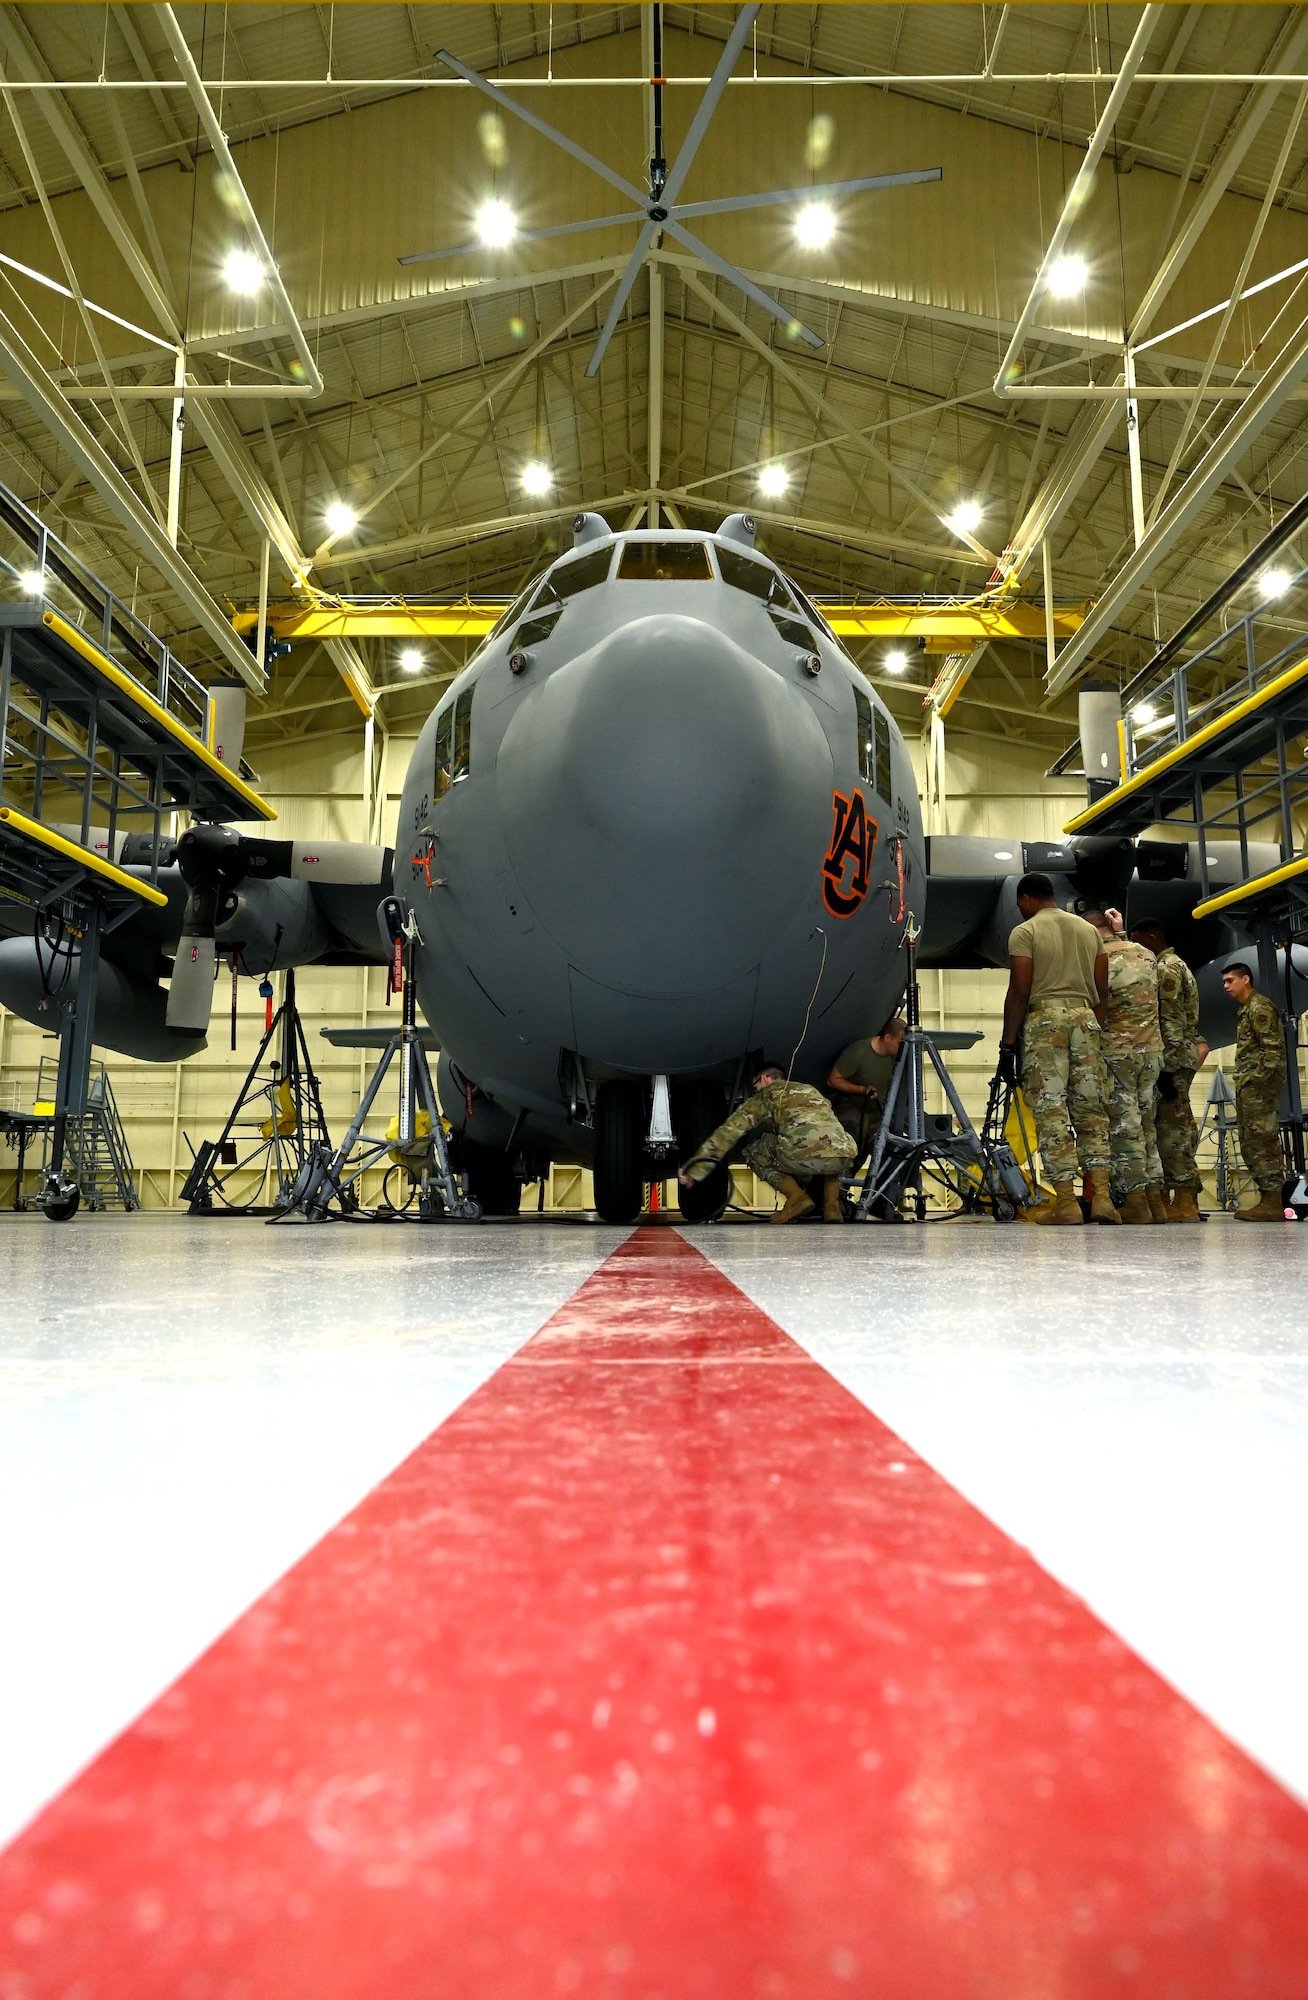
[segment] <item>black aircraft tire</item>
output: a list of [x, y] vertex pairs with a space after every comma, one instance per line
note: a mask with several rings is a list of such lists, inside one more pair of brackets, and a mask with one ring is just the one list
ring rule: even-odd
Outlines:
[[637, 1219], [642, 1207], [644, 1179], [643, 1154], [646, 1126], [645, 1090], [639, 1082], [609, 1079], [598, 1087], [595, 1114], [594, 1189], [596, 1212], [607, 1223], [626, 1224]]
[[523, 1186], [513, 1172], [510, 1160], [504, 1152], [465, 1139], [463, 1143], [464, 1162], [468, 1176], [471, 1199], [478, 1203], [484, 1216], [513, 1216], [519, 1212]]
[[44, 1211], [47, 1219], [52, 1222], [60, 1223], [69, 1221], [77, 1214], [80, 1203], [80, 1191], [73, 1187], [62, 1199], [49, 1201], [44, 1204]]
[[[678, 1137], [678, 1157], [683, 1163], [715, 1129], [725, 1116], [726, 1096], [722, 1086], [707, 1080], [693, 1080], [674, 1086], [674, 1122]], [[701, 1181], [688, 1188], [677, 1184], [677, 1199], [683, 1219], [690, 1223], [714, 1221], [722, 1214], [730, 1197], [730, 1173], [727, 1165], [720, 1165]]]

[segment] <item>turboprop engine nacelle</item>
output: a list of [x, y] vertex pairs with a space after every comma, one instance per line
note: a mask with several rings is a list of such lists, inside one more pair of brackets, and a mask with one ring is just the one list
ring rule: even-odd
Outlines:
[[[204, 1033], [183, 1035], [165, 1025], [167, 994], [159, 985], [132, 978], [110, 961], [102, 958], [96, 981], [95, 1044], [146, 1062], [173, 1062], [203, 1050], [207, 1045]], [[75, 996], [80, 976], [80, 957], [75, 951], [69, 964], [61, 954], [53, 957], [49, 946], [29, 936], [0, 940], [0, 1003], [37, 1027], [57, 1032], [64, 1006]], [[48, 988], [52, 996], [42, 1006]]]
[[328, 948], [329, 938], [306, 882], [276, 879], [257, 883], [249, 894], [244, 889], [227, 893], [220, 902], [214, 933], [217, 954], [224, 957], [236, 953], [241, 970], [257, 977], [271, 971], [313, 962]]

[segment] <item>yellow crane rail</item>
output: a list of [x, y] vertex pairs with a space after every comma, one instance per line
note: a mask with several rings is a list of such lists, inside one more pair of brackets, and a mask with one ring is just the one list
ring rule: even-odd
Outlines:
[[[299, 643], [340, 638], [365, 639], [482, 638], [494, 628], [508, 606], [505, 601], [422, 602], [408, 601], [354, 603], [338, 600], [313, 605], [269, 607], [265, 623], [272, 640]], [[818, 607], [836, 635], [843, 638], [924, 639], [966, 650], [997, 639], [1044, 639], [1047, 630], [1044, 606], [1021, 601], [996, 604], [871, 602], [817, 599]], [[1065, 640], [1079, 630], [1088, 606], [1062, 607], [1053, 610], [1054, 637]], [[236, 612], [232, 622], [239, 635], [253, 634], [258, 624], [258, 611]]]

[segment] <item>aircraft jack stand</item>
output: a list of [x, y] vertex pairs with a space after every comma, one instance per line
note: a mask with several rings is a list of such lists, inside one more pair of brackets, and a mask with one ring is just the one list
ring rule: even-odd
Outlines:
[[[854, 1204], [852, 1220], [866, 1222], [897, 1219], [904, 1190], [913, 1188], [916, 1220], [926, 1221], [925, 1178], [933, 1179], [960, 1198], [965, 1209], [976, 1207], [979, 1193], [984, 1196], [996, 1220], [1013, 1220], [1020, 1197], [1005, 1182], [1004, 1165], [972, 1124], [939, 1053], [939, 1047], [966, 1048], [981, 1040], [980, 1031], [945, 1031], [934, 1035], [922, 1028], [916, 950], [920, 927], [909, 913], [902, 942], [907, 955], [906, 1012], [907, 1032], [861, 1189]], [[944, 1091], [953, 1116], [928, 1114], [925, 1107], [925, 1074], [928, 1061]]]
[[[382, 906], [391, 925], [402, 982], [401, 1024], [382, 1051], [345, 1138], [333, 1153], [327, 1143], [319, 1146], [304, 1167], [286, 1211], [269, 1219], [276, 1224], [297, 1214], [308, 1222], [330, 1220], [332, 1202], [338, 1203], [343, 1214], [360, 1215], [356, 1189], [362, 1175], [397, 1151], [403, 1154], [429, 1140], [429, 1156], [420, 1173], [416, 1220], [433, 1221], [447, 1216], [480, 1221], [482, 1206], [468, 1195], [464, 1178], [454, 1173], [434, 1087], [416, 1018], [415, 948], [422, 942], [412, 910], [390, 898]], [[361, 1138], [363, 1127], [397, 1054], [399, 1058], [399, 1109], [396, 1134], [377, 1140]], [[425, 1111], [429, 1126], [427, 1135], [419, 1131], [419, 1113]]]
[[[286, 971], [282, 1003], [270, 1023], [217, 1141], [202, 1141], [180, 1194], [192, 1214], [209, 1214], [220, 1208], [229, 1214], [270, 1215], [287, 1208], [306, 1165], [324, 1143], [330, 1151], [330, 1138], [319, 1089], [296, 1000], [295, 971]], [[225, 1190], [237, 1175], [257, 1175], [249, 1201], [234, 1200]], [[244, 1153], [235, 1133], [252, 1106], [255, 1136]], [[271, 1178], [272, 1204], [262, 1206], [257, 1199]], [[269, 1062], [267, 1077], [261, 1074], [270, 1048], [280, 1053]]]

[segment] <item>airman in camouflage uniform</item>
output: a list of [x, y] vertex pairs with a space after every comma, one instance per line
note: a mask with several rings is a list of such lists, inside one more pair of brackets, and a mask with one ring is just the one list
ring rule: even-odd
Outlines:
[[1120, 934], [1120, 913], [1095, 907], [1082, 912], [1098, 932], [1108, 961], [1108, 987], [1101, 1030], [1101, 1050], [1107, 1073], [1107, 1097], [1113, 1194], [1125, 1223], [1166, 1222], [1162, 1193], [1163, 1176], [1155, 1134], [1155, 1086], [1162, 1064], [1156, 961], [1150, 951]]
[[750, 1169], [787, 1198], [773, 1220], [792, 1221], [815, 1206], [801, 1184], [819, 1177], [824, 1183], [824, 1218], [840, 1221], [839, 1180], [856, 1155], [856, 1142], [839, 1123], [825, 1097], [814, 1086], [788, 1081], [776, 1066], [766, 1066], [755, 1079], [756, 1089], [699, 1147], [678, 1173], [684, 1183], [702, 1180], [736, 1148]]
[[1238, 961], [1225, 967], [1222, 983], [1239, 1008], [1234, 1075], [1240, 1149], [1259, 1190], [1260, 1200], [1253, 1208], [1237, 1211], [1237, 1221], [1282, 1220], [1282, 1192], [1285, 1170], [1279, 1132], [1279, 1106], [1286, 1079], [1285, 1039], [1279, 1014], [1269, 998], [1254, 988], [1250, 966]]
[[1021, 1081], [1032, 1110], [1044, 1169], [1055, 1186], [1055, 1202], [1035, 1219], [1057, 1225], [1082, 1223], [1074, 1187], [1078, 1162], [1090, 1179], [1092, 1221], [1117, 1224], [1121, 1219], [1109, 1196], [1109, 1124], [1105, 1106], [1107, 1084], [1100, 1046], [1100, 1020], [1107, 991], [1107, 966], [1096, 931], [1081, 918], [1057, 908], [1049, 878], [1035, 873], [1022, 877], [1016, 892], [1021, 921], [1009, 937], [1010, 975], [1000, 1052], [1001, 1071], [1016, 1081], [1016, 1046], [1020, 1035], [1023, 1046]]
[[1207, 1046], [1199, 1038], [1199, 1001], [1197, 983], [1189, 966], [1167, 942], [1158, 922], [1149, 921], [1132, 928], [1131, 938], [1155, 954], [1157, 965], [1159, 1022], [1163, 1044], [1156, 1121], [1157, 1143], [1165, 1188], [1178, 1191], [1168, 1215], [1171, 1220], [1198, 1220], [1197, 1197], [1203, 1188], [1196, 1158], [1199, 1136], [1189, 1099], [1194, 1077], [1207, 1055]]

